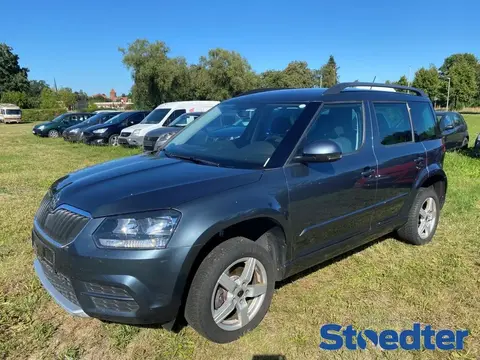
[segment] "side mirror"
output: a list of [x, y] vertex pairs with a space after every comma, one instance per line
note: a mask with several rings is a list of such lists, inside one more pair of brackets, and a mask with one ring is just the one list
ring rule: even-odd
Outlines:
[[322, 140], [320, 141], [315, 141], [306, 145], [302, 151], [302, 155], [298, 156], [294, 158], [295, 161], [304, 163], [313, 162], [331, 162], [336, 161], [342, 158], [342, 151], [340, 147], [336, 142], [329, 140]]

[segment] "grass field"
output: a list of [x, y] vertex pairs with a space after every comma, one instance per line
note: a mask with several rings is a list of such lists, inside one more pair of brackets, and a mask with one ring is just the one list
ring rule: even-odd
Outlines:
[[[387, 238], [341, 259], [319, 267], [278, 286], [269, 313], [258, 328], [234, 343], [219, 345], [209, 342], [187, 327], [176, 334], [157, 328], [145, 328], [103, 323], [97, 320], [73, 318], [55, 304], [41, 287], [33, 272], [30, 233], [34, 214], [44, 193], [54, 180], [72, 171], [86, 166], [135, 153], [135, 151], [118, 148], [89, 147], [81, 144], [69, 144], [61, 140], [37, 138], [31, 134], [31, 124], [18, 125], [0, 125], [0, 358], [31, 359], [188, 359], [252, 359], [255, 355], [282, 354], [287, 360], [321, 358], [371, 359], [375, 358], [398, 359], [480, 359], [480, 159], [457, 153], [448, 153], [445, 166], [449, 179], [449, 190], [437, 233], [432, 243], [423, 247], [410, 246], [391, 238]], [[327, 323], [352, 324], [358, 329], [372, 328], [377, 330], [411, 328], [413, 322], [429, 323], [435, 328], [469, 329], [471, 335], [467, 338], [466, 349], [460, 353], [423, 351], [415, 352], [385, 352], [371, 347], [365, 351], [322, 352], [318, 349], [320, 325]], [[471, 137], [480, 131], [480, 116], [467, 114]]]

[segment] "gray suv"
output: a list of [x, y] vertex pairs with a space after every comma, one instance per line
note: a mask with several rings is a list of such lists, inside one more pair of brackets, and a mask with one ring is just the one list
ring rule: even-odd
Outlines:
[[[417, 245], [429, 243], [435, 234], [447, 189], [447, 177], [443, 169], [445, 148], [431, 103], [421, 90], [403, 86], [363, 83], [343, 83], [328, 89], [257, 90], [222, 102], [176, 135], [158, 154], [144, 154], [101, 164], [72, 173], [57, 180], [47, 192], [34, 219], [32, 239], [36, 255], [35, 270], [44, 287], [65, 310], [74, 315], [132, 324], [160, 323], [170, 327], [183, 316], [193, 328], [208, 339], [220, 343], [233, 341], [259, 324], [268, 311], [276, 282], [391, 232], [407, 242]], [[222, 124], [230, 123], [247, 109], [252, 116], [240, 135], [220, 139], [211, 136]], [[354, 89], [358, 86], [388, 87], [402, 92]]]

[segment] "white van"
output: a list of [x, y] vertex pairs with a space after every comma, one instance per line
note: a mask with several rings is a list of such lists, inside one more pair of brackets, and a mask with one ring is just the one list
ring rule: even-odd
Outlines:
[[167, 126], [180, 115], [191, 112], [206, 112], [219, 103], [218, 101], [183, 101], [181, 102], [173, 102], [161, 104], [147, 116], [143, 121], [136, 125], [131, 126], [122, 130], [118, 141], [120, 145], [133, 146], [143, 146], [143, 138], [148, 131], [164, 126]]
[[22, 120], [22, 113], [21, 109], [17, 105], [11, 104], [0, 104], [0, 123], [20, 123]]

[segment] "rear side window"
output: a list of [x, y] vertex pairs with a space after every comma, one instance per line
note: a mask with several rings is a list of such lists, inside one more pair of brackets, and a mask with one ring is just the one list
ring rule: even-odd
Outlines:
[[464, 121], [460, 114], [454, 114], [455, 127], [456, 126], [460, 126], [464, 124]]
[[381, 145], [393, 145], [401, 143], [412, 142], [412, 132], [409, 114], [406, 103], [374, 103], [374, 107], [376, 115]]
[[429, 103], [425, 102], [410, 102], [409, 104], [414, 130], [415, 141], [423, 141], [435, 139], [440, 136], [437, 124]]

